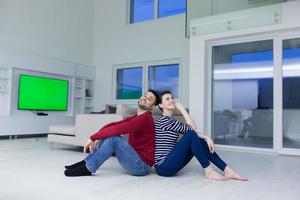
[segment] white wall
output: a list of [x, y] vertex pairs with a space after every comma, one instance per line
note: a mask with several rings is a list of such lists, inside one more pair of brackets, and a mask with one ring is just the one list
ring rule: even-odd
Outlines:
[[[43, 133], [47, 132], [50, 125], [59, 124], [67, 124], [74, 123], [73, 109], [72, 78], [76, 75], [81, 75], [86, 76], [91, 70], [88, 66], [93, 64], [93, 22], [94, 0], [0, 0], [0, 66], [8, 68], [12, 68], [15, 73], [18, 70], [33, 70], [32, 73], [48, 73], [52, 76], [66, 77], [70, 82], [70, 95], [69, 108], [67, 112], [51, 112], [47, 117], [38, 117], [27, 111], [23, 112], [16, 110], [16, 103], [17, 77], [14, 73], [10, 80], [13, 84], [9, 88], [9, 92], [2, 94], [4, 101], [0, 102], [0, 135]], [[87, 69], [82, 71], [81, 67]]]
[[110, 0], [108, 1], [95, 1], [94, 17], [94, 64], [97, 68], [96, 81], [96, 98], [95, 105], [98, 110], [102, 109], [104, 104], [111, 103], [112, 99], [112, 66], [118, 64], [160, 60], [176, 58], [181, 58], [183, 63], [182, 68], [182, 87], [183, 85], [182, 99], [183, 103], [188, 107], [189, 85], [188, 77], [189, 75], [189, 68], [188, 63], [189, 48], [188, 39], [185, 38], [185, 18], [184, 14], [170, 17], [133, 24], [127, 24], [126, 19], [126, 0]]
[[92, 58], [93, 54], [92, 47], [93, 41], [92, 37], [93, 17], [93, 8], [94, 0], [0, 0], [0, 48], [3, 49], [15, 50], [23, 52], [71, 61], [84, 64], [92, 65]]
[[[78, 109], [74, 103], [74, 77], [78, 76], [83, 77], [87, 77], [94, 80], [95, 69], [92, 67], [75, 63], [52, 58], [5, 50], [0, 49], [0, 66], [9, 69], [6, 76], [8, 85], [7, 92], [0, 92], [0, 135], [32, 134], [35, 133], [47, 133], [49, 126], [60, 124], [74, 124], [75, 119], [73, 111]], [[18, 85], [19, 73], [22, 73], [64, 79], [69, 81], [69, 92], [68, 111], [47, 111], [48, 116], [36, 116], [33, 112], [26, 110], [17, 110]]]

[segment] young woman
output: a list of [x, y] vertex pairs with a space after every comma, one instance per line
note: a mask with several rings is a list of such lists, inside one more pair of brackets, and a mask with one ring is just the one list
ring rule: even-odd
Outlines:
[[[174, 176], [179, 171], [195, 156], [204, 169], [205, 171], [205, 176], [210, 179], [219, 180], [237, 179], [245, 181], [249, 179], [241, 176], [233, 170], [219, 157], [215, 151], [215, 146], [213, 141], [208, 137], [195, 131], [196, 125], [188, 113], [182, 105], [174, 100], [170, 91], [165, 91], [160, 94], [159, 103], [159, 107], [162, 111], [162, 115], [155, 121], [155, 130], [156, 134], [155, 139], [155, 168], [158, 175], [165, 176]], [[171, 117], [175, 109], [179, 110], [187, 123], [182, 123]], [[220, 174], [211, 167], [210, 163], [212, 163], [218, 167], [225, 174]], [[183, 134], [182, 138], [178, 142], [179, 134]]]

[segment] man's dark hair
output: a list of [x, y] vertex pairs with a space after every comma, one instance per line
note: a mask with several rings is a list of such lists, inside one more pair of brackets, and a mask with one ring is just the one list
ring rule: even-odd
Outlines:
[[148, 92], [151, 92], [155, 97], [155, 105], [156, 107], [159, 103], [159, 96], [157, 92], [155, 90], [149, 89]]
[[[173, 94], [168, 90], [166, 90], [164, 91], [159, 94], [158, 103], [158, 104], [162, 103], [162, 97], [166, 94]], [[159, 104], [158, 107], [162, 112], [162, 108], [159, 107]]]

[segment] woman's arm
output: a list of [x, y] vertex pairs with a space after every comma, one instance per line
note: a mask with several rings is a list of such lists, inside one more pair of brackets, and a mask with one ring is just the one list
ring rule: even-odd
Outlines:
[[193, 130], [196, 130], [196, 125], [195, 123], [189, 114], [180, 102], [176, 102], [175, 105], [176, 109], [180, 111], [180, 112], [183, 116], [187, 124], [191, 126]]
[[215, 145], [213, 141], [210, 137], [207, 136], [202, 133], [196, 132], [199, 138], [204, 139], [206, 142], [209, 148], [210, 152], [210, 153], [214, 153], [215, 149]]

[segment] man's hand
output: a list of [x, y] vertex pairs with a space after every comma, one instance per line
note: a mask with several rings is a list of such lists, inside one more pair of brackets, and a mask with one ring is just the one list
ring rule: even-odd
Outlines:
[[99, 141], [93, 141], [90, 139], [89, 139], [84, 146], [84, 150], [83, 148], [84, 153], [87, 153], [88, 148], [89, 150], [90, 151], [88, 152], [93, 153], [94, 149], [96, 148], [99, 143]]

